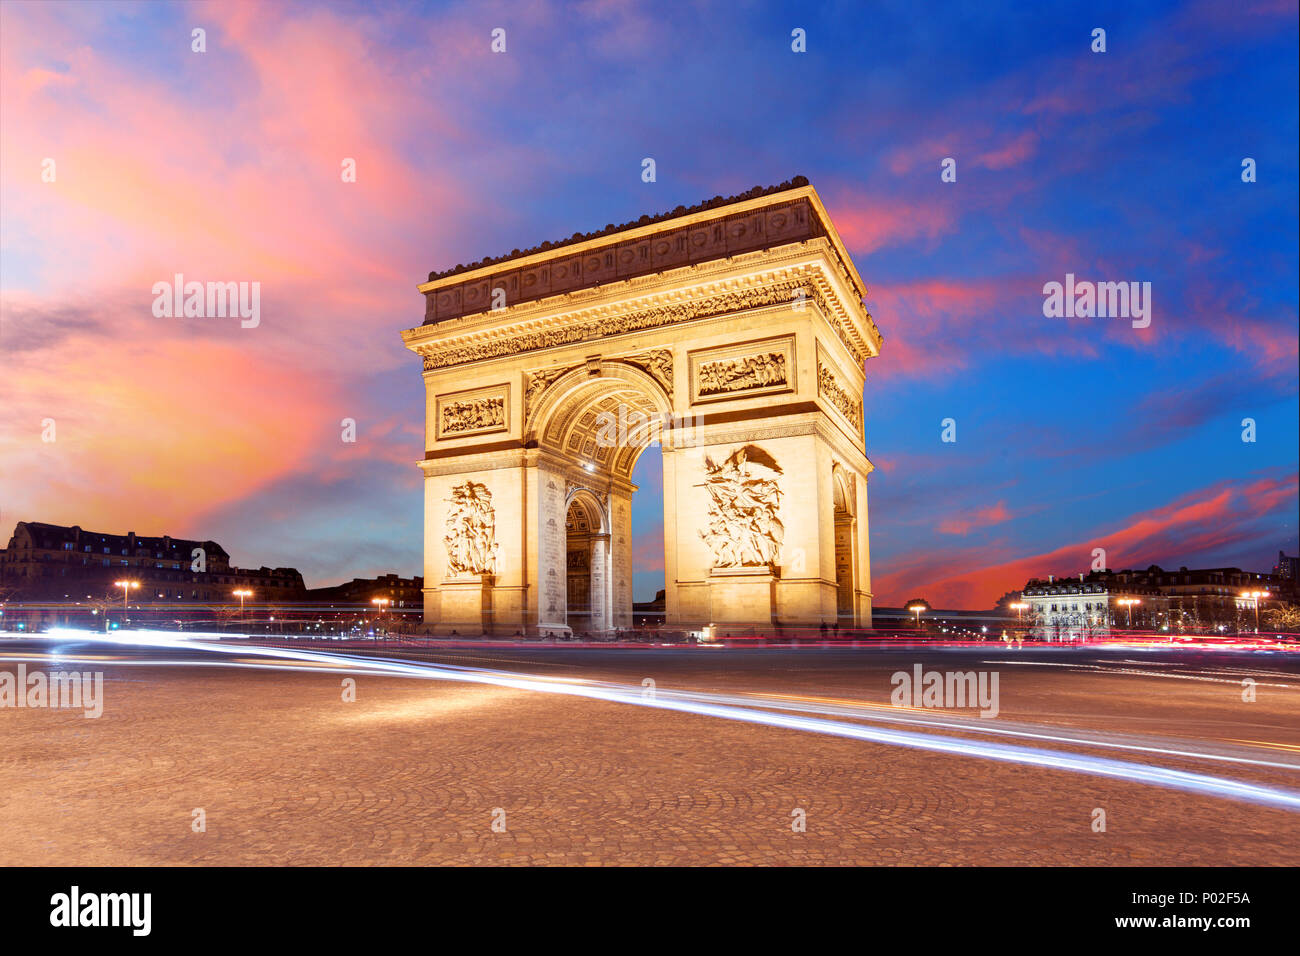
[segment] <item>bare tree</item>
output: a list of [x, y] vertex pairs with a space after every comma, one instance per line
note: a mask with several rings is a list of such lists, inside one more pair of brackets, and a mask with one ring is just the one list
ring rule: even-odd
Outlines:
[[1277, 632], [1300, 633], [1300, 605], [1290, 604], [1283, 604], [1276, 607], [1270, 608], [1262, 612], [1263, 619], [1268, 629]]

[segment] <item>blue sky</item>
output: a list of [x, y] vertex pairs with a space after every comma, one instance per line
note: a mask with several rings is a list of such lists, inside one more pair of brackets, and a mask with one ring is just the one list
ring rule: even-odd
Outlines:
[[[936, 603], [979, 608], [1036, 573], [1077, 573], [1102, 546], [1112, 566], [1271, 566], [1278, 549], [1297, 551], [1297, 180], [1297, 16], [1295, 4], [632, 4], [9, 4], [0, 7], [4, 108], [0, 113], [0, 304], [7, 371], [0, 389], [0, 518], [217, 538], [242, 565], [297, 565], [311, 584], [420, 568], [422, 395], [418, 364], [397, 334], [422, 320], [417, 284], [428, 272], [804, 174], [816, 185], [870, 289], [866, 300], [886, 341], [864, 389], [875, 600], [886, 605], [922, 593]], [[265, 321], [259, 330], [154, 319], [147, 288], [175, 271], [262, 281]], [[1043, 285], [1070, 272], [1083, 279], [1152, 283], [1153, 323], [1043, 317]], [[637, 598], [661, 586], [658, 458], [648, 452], [636, 469]], [[341, 156], [358, 158], [359, 182], [343, 188], [337, 172]], [[359, 421], [357, 445], [339, 444], [339, 420]], [[507, 29], [507, 53], [489, 53], [492, 28]], [[59, 421], [59, 442], [39, 441], [44, 418]], [[192, 27], [206, 29], [206, 53], [191, 52]], [[643, 157], [656, 159], [657, 182], [640, 181]], [[957, 442], [940, 441], [942, 419], [957, 420]], [[57, 182], [40, 181], [44, 158], [58, 160]], [[957, 160], [957, 182], [940, 181], [943, 158]], [[791, 51], [792, 29], [806, 30], [807, 53]], [[1241, 182], [1244, 157], [1257, 161], [1257, 182]], [[1258, 440], [1242, 442], [1242, 419], [1255, 419]], [[1097, 27], [1106, 30], [1106, 52], [1089, 49]]]

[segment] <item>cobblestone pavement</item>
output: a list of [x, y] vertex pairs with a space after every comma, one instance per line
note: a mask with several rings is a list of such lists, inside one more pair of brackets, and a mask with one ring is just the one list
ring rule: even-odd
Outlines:
[[[365, 676], [357, 678], [357, 702], [343, 702], [340, 676], [312, 672], [105, 665], [105, 711], [96, 721], [66, 710], [0, 709], [0, 864], [85, 865], [182, 864], [981, 864], [1199, 864], [1294, 865], [1300, 862], [1300, 814], [1096, 777], [931, 753], [600, 701], [483, 686]], [[1089, 705], [1091, 720], [1242, 740], [1297, 744], [1296, 676], [1255, 711], [1233, 702], [1236, 686], [1128, 675], [1036, 674], [1018, 690], [1009, 665], [1003, 685], [1004, 711], [1074, 724]], [[805, 656], [797, 666], [774, 657], [704, 659], [698, 651], [662, 656], [461, 654], [459, 663], [637, 682], [650, 675], [662, 686], [804, 692], [888, 699], [877, 677], [897, 661], [877, 661], [856, 675], [832, 657]], [[1105, 809], [1107, 830], [1092, 832], [1093, 809]], [[806, 833], [791, 831], [795, 810], [806, 812]], [[191, 829], [197, 807], [206, 814], [206, 833]], [[505, 832], [492, 830], [496, 809], [504, 810]]]

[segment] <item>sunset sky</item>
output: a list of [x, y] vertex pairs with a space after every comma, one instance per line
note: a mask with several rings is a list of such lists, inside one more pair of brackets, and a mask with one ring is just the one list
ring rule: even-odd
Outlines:
[[[875, 603], [889, 606], [919, 595], [942, 607], [985, 607], [1032, 575], [1079, 573], [1102, 546], [1112, 567], [1236, 566], [1261, 571], [1298, 547], [1297, 2], [1024, 4], [698, 4], [594, 2], [570, 4], [4, 3], [0, 4], [0, 540], [22, 519], [219, 540], [239, 566], [297, 566], [311, 587], [387, 572], [421, 574], [423, 395], [419, 359], [404, 349], [398, 332], [421, 323], [426, 273], [804, 174], [816, 186], [861, 272], [885, 346], [867, 366], [865, 409]], [[244, 330], [237, 319], [155, 318], [151, 288], [179, 272], [191, 279], [261, 282], [261, 326]], [[1090, 280], [1151, 282], [1153, 323], [1043, 317], [1043, 285], [1069, 274]], [[636, 598], [663, 587], [659, 458], [651, 451], [637, 465]], [[940, 182], [942, 158], [957, 159], [957, 183]], [[357, 420], [357, 443], [340, 441], [341, 419]], [[494, 27], [506, 29], [507, 53], [489, 52]], [[956, 419], [957, 442], [940, 442], [942, 419]], [[641, 182], [642, 158], [656, 159], [657, 182]], [[1106, 29], [1106, 53], [1090, 52], [1093, 28]], [[341, 161], [356, 159], [357, 183], [341, 182]], [[206, 29], [206, 53], [191, 52], [192, 28]], [[807, 53], [791, 52], [793, 28], [807, 31]], [[1244, 157], [1256, 160], [1258, 182], [1242, 183]], [[1242, 419], [1255, 419], [1258, 441], [1242, 442]], [[56, 441], [42, 441], [43, 420], [55, 420]], [[42, 182], [43, 160], [54, 159], [55, 182]]]

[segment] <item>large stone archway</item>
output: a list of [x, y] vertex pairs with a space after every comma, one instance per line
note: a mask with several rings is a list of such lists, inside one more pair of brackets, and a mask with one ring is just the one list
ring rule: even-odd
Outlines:
[[[429, 277], [424, 326], [402, 333], [407, 347], [423, 356], [426, 393], [425, 520], [425, 620], [437, 633], [566, 634], [584, 620], [595, 633], [632, 625], [632, 467], [649, 442], [658, 443], [663, 459], [666, 624], [679, 628], [870, 623], [871, 593], [866, 500], [871, 465], [865, 454], [861, 400], [865, 360], [879, 353], [880, 335], [861, 302], [866, 291], [812, 186], [798, 181]], [[585, 594], [588, 602], [580, 614], [569, 607]]]

